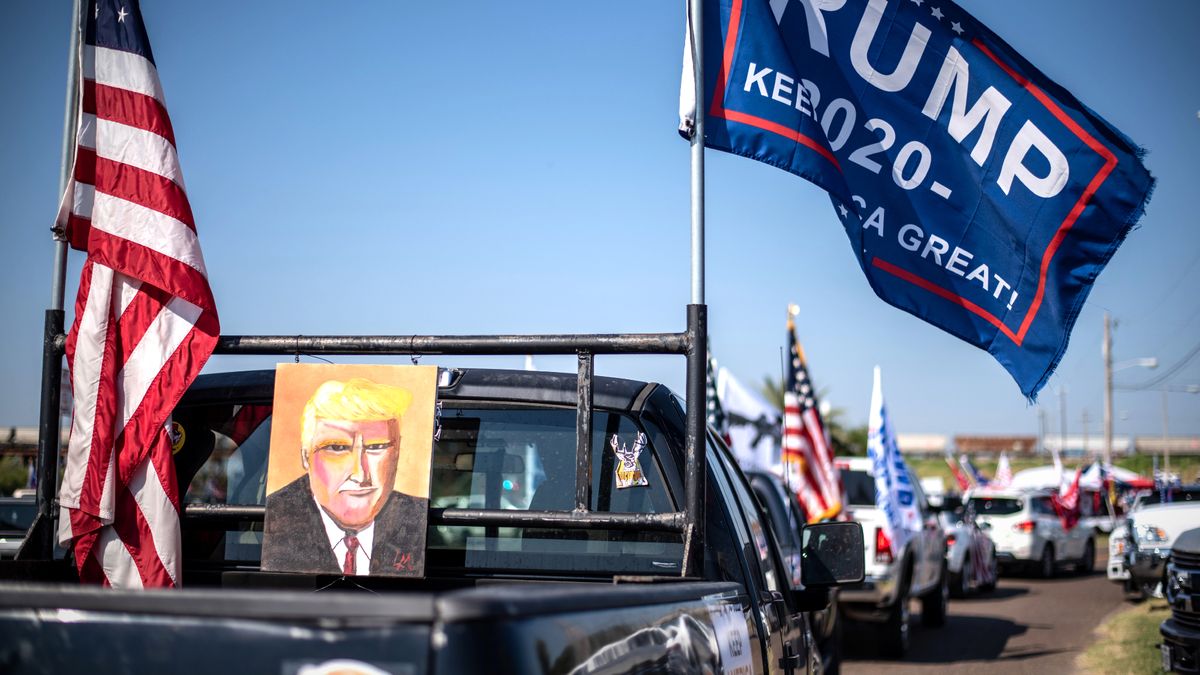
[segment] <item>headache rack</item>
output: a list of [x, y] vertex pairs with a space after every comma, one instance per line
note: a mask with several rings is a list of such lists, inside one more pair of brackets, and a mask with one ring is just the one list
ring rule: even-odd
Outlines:
[[[707, 318], [705, 305], [687, 305], [687, 329], [680, 333], [447, 336], [221, 336], [213, 353], [237, 355], [469, 355], [576, 354], [577, 362], [575, 507], [568, 511], [534, 511], [487, 509], [430, 509], [429, 524], [638, 531], [647, 530], [679, 533], [683, 541], [682, 576], [694, 576], [701, 570], [704, 535], [703, 488], [705, 481], [704, 443], [705, 423]], [[686, 392], [685, 495], [683, 512], [645, 514], [590, 511], [594, 358], [601, 354], [669, 354], [686, 356]], [[58, 415], [43, 416], [39, 447], [38, 518], [20, 559], [48, 559], [52, 556], [55, 515], [52, 491], [41, 487], [56, 485], [58, 444], [46, 441], [58, 438]], [[185, 506], [185, 516], [192, 522], [262, 522], [266, 509], [261, 506], [207, 504]], [[47, 358], [60, 365], [63, 346], [62, 315], [47, 318]], [[56, 414], [59, 397], [58, 375], [43, 380], [43, 411], [49, 406]]]

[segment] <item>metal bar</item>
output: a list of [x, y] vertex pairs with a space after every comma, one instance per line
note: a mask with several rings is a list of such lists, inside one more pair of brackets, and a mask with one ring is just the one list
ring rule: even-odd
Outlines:
[[653, 333], [649, 334], [594, 334], [467, 336], [249, 336], [228, 335], [220, 337], [214, 353], [227, 354], [397, 354], [468, 354], [487, 355], [510, 354], [567, 354], [585, 350], [595, 354], [686, 354], [688, 336], [683, 333]]
[[706, 418], [706, 381], [707, 309], [704, 304], [690, 304], [688, 308], [688, 324], [689, 346], [687, 357], [686, 389], [685, 496], [685, 513], [688, 519], [684, 545], [684, 558], [681, 576], [698, 575], [703, 569], [704, 531], [705, 518], [704, 509], [704, 492], [706, 484], [706, 455], [705, 450]]
[[705, 301], [705, 192], [704, 158], [705, 136], [705, 100], [703, 8], [704, 3], [699, 0], [691, 0], [688, 5], [689, 21], [692, 33], [693, 67], [695, 93], [694, 130], [691, 142], [691, 304], [702, 305]]
[[62, 332], [64, 324], [64, 312], [60, 309], [48, 309], [45, 313], [38, 449], [36, 473], [37, 480], [36, 493], [37, 514], [35, 523], [28, 536], [31, 541], [21, 549], [22, 558], [35, 556], [39, 559], [51, 559], [53, 554], [55, 527], [55, 514], [53, 504], [56, 489], [60, 432], [60, 409], [62, 358], [62, 351], [58, 348], [56, 339]]
[[559, 511], [520, 511], [514, 510], [490, 511], [470, 509], [430, 509], [429, 523], [445, 525], [470, 525], [491, 524], [508, 527], [540, 527], [573, 529], [652, 530], [683, 533], [687, 516], [682, 513], [615, 513]]
[[[661, 513], [613, 513], [561, 511], [538, 511], [430, 508], [428, 522], [433, 525], [564, 528], [575, 529], [647, 530], [683, 533], [686, 523], [686, 514], [677, 512]], [[189, 521], [219, 524], [264, 522], [265, 506], [210, 504], [187, 504], [184, 509], [184, 518]]]
[[590, 509], [591, 497], [591, 449], [593, 393], [592, 389], [594, 362], [592, 352], [580, 351], [578, 355], [577, 386], [578, 397], [577, 410], [576, 463], [575, 490], [576, 498], [575, 507], [578, 512], [586, 512]]
[[[55, 517], [52, 502], [57, 483], [60, 428], [60, 406], [63, 344], [64, 306], [68, 249], [64, 233], [56, 226], [52, 231], [55, 245], [52, 275], [50, 308], [46, 311], [43, 344], [42, 384], [37, 465], [37, 517], [20, 552], [22, 558], [35, 555], [48, 560], [53, 556]], [[67, 79], [61, 152], [59, 194], [61, 198], [72, 179], [79, 109], [79, 83], [80, 41], [83, 23], [83, 10], [81, 0], [73, 0], [72, 6]]]

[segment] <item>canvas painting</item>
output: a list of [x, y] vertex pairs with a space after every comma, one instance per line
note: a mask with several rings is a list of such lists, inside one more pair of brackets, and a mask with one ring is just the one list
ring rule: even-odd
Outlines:
[[281, 364], [277, 368], [268, 472], [262, 570], [342, 575], [424, 576], [424, 567], [437, 374], [436, 366]]

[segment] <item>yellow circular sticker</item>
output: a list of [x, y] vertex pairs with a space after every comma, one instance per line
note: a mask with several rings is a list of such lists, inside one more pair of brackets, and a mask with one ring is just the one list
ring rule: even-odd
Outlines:
[[186, 432], [181, 424], [173, 421], [170, 426], [169, 435], [171, 441], [172, 453], [177, 454], [183, 446], [186, 440]]

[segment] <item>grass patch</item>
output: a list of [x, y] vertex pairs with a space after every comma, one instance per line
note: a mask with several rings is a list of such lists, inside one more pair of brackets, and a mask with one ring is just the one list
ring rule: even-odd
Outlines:
[[1157, 646], [1161, 641], [1159, 626], [1170, 614], [1165, 600], [1150, 600], [1126, 609], [1110, 616], [1096, 631], [1096, 640], [1079, 658], [1078, 664], [1081, 671], [1100, 675], [1129, 675], [1161, 673], [1161, 653]]

